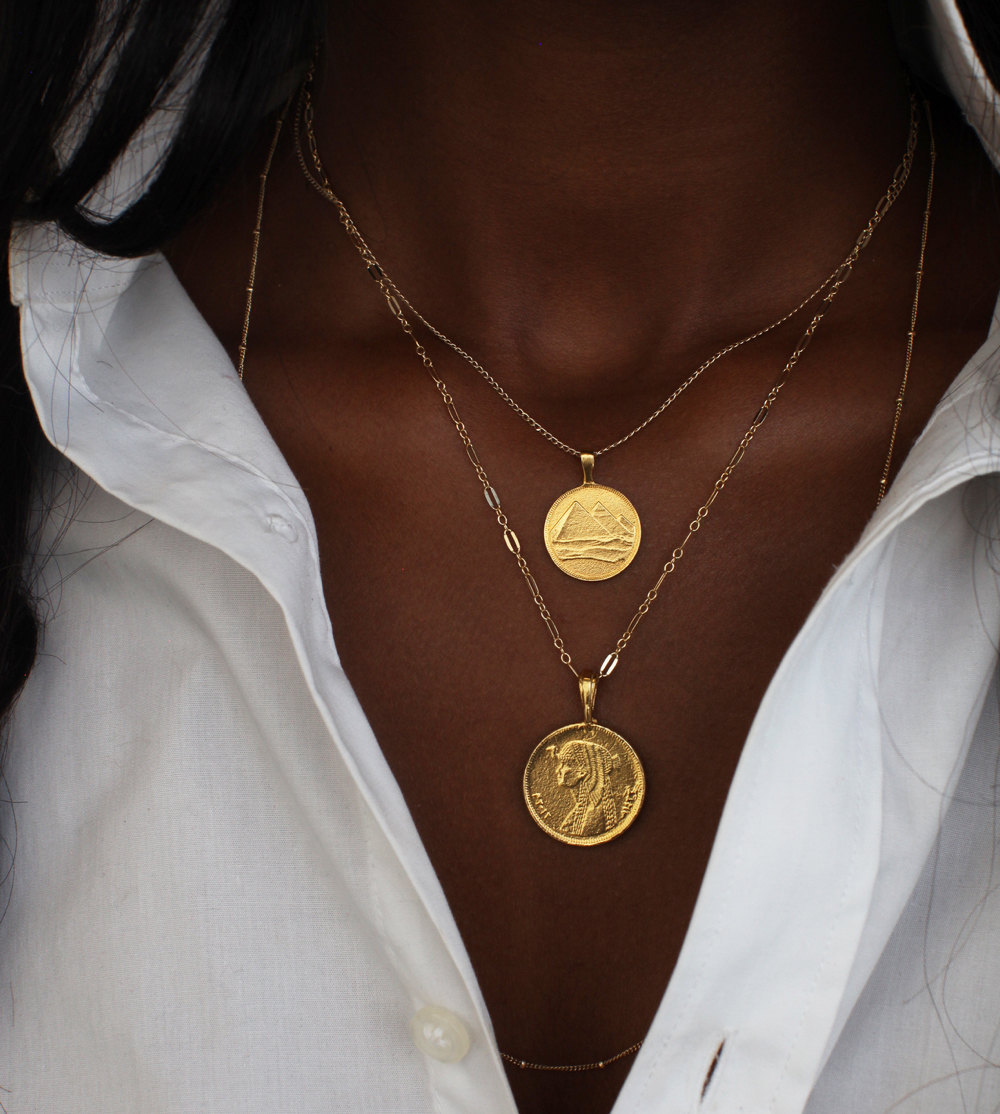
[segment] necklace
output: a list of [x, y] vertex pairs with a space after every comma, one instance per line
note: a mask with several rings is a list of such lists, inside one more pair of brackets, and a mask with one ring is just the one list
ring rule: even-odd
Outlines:
[[639, 1040], [625, 1049], [603, 1060], [579, 1064], [542, 1064], [518, 1058], [500, 1050], [499, 1054], [502, 1060], [511, 1065], [520, 1069], [559, 1072], [578, 1072], [604, 1069], [619, 1061], [637, 1053], [642, 1046], [644, 1040]]
[[[571, 845], [590, 846], [605, 843], [623, 833], [635, 821], [645, 797], [645, 775], [637, 753], [621, 735], [593, 719], [598, 683], [612, 674], [633, 635], [657, 599], [666, 579], [673, 573], [765, 420], [833, 301], [853, 271], [855, 262], [904, 186], [912, 165], [918, 117], [916, 101], [911, 95], [911, 128], [907, 151], [889, 186], [848, 256], [823, 287], [827, 292], [722, 472], [690, 522], [682, 540], [673, 550], [615, 645], [596, 672], [576, 668], [513, 529], [446, 384], [442, 381], [381, 267], [374, 276], [387, 303], [433, 381], [479, 481], [486, 499], [562, 662], [576, 678], [583, 714], [582, 721], [561, 727], [547, 735], [532, 751], [524, 769], [523, 792], [528, 811], [542, 830], [555, 839]], [[888, 454], [879, 482], [878, 503], [887, 484], [911, 363], [932, 196], [936, 153], [929, 112], [925, 105], [930, 135], [930, 166], [919, 257], [902, 380], [897, 396]], [[243, 378], [267, 181], [284, 116], [278, 121], [261, 177], [243, 327], [239, 349], [239, 376]]]
[[[638, 551], [642, 533], [640, 516], [631, 500], [618, 489], [594, 482], [596, 459], [630, 440], [660, 416], [690, 386], [719, 359], [786, 323], [829, 287], [858, 254], [860, 237], [848, 257], [793, 309], [766, 326], [722, 347], [702, 363], [635, 428], [602, 448], [589, 452], [575, 448], [557, 437], [523, 408], [484, 366], [419, 312], [382, 266], [329, 181], [320, 158], [313, 123], [310, 70], [300, 92], [300, 104], [294, 120], [296, 154], [303, 174], [317, 192], [337, 208], [339, 219], [370, 273], [387, 298], [391, 295], [397, 305], [445, 345], [465, 360], [525, 423], [558, 449], [579, 459], [584, 481], [555, 498], [545, 518], [543, 532], [546, 549], [555, 566], [576, 579], [595, 582], [615, 577], [630, 565]], [[913, 94], [907, 148], [874, 221], [861, 233], [868, 236], [903, 188], [909, 173], [917, 138], [918, 114]], [[309, 154], [308, 161], [301, 143], [300, 120], [305, 133]]]
[[[488, 504], [495, 512], [507, 546], [513, 554], [563, 662], [577, 676], [584, 710], [584, 729], [592, 716], [598, 679], [608, 676], [616, 666], [621, 653], [641, 619], [648, 611], [666, 577], [683, 555], [685, 547], [704, 520], [712, 503], [739, 462], [753, 435], [766, 417], [780, 389], [818, 324], [824, 310], [814, 317], [786, 365], [781, 377], [769, 393], [759, 412], [709, 496], [689, 525], [689, 530], [682, 544], [674, 550], [657, 581], [644, 600], [612, 652], [606, 658], [597, 675], [577, 673], [534, 579], [520, 550], [520, 545], [502, 510], [498, 496], [489, 481], [445, 386], [436, 376], [426, 353], [422, 358], [442, 396], [483, 488]], [[932, 122], [928, 107], [924, 105], [930, 141], [929, 168], [918, 263], [908, 331], [903, 372], [896, 399], [887, 455], [879, 481], [876, 504], [880, 503], [887, 487], [911, 365], [929, 224], [935, 172], [936, 152]], [[241, 381], [244, 377], [247, 346], [267, 180], [285, 116], [283, 112], [277, 122], [264, 167], [261, 173], [243, 325], [238, 350], [238, 373]], [[578, 1064], [543, 1064], [516, 1057], [501, 1051], [500, 1055], [505, 1062], [520, 1069], [541, 1071], [578, 1072], [602, 1069], [636, 1053], [643, 1044], [641, 1040], [604, 1060]], [[536, 748], [525, 772], [525, 798], [529, 809], [542, 828], [557, 839], [568, 840], [551, 826], [552, 815], [542, 796], [540, 803], [550, 814], [539, 819], [539, 803], [533, 795], [532, 780], [529, 775]], [[885, 214], [892, 202], [884, 199], [858, 241], [858, 251], [867, 244], [872, 230]], [[850, 257], [834, 276], [837, 282], [824, 301], [827, 307], [850, 272], [853, 262]], [[403, 320], [404, 330], [410, 333], [420, 355], [420, 345]], [[396, 307], [389, 303], [396, 317], [403, 317], [397, 300]], [[631, 807], [631, 819], [635, 816], [641, 799]], [[573, 811], [580, 812], [575, 801]], [[612, 839], [616, 831], [604, 837]]]

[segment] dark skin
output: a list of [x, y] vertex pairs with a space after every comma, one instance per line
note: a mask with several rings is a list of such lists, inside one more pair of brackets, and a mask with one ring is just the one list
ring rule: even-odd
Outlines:
[[[316, 518], [327, 600], [342, 660], [410, 807], [471, 956], [502, 1049], [544, 1063], [579, 1063], [604, 1058], [642, 1038], [662, 997], [686, 931], [732, 775], [759, 702], [783, 654], [874, 509], [903, 362], [928, 168], [925, 128], [912, 180], [876, 235], [765, 426], [597, 700], [597, 719], [625, 735], [643, 756], [650, 789], [644, 811], [625, 837], [596, 849], [569, 848], [540, 833], [521, 802], [522, 764], [542, 735], [581, 716], [575, 681], [559, 660], [504, 543], [440, 399], [325, 203], [305, 185], [288, 145], [279, 149], [270, 186], [245, 384], [308, 495]], [[888, 184], [905, 145], [908, 94], [880, 3], [749, 4], [534, 2], [388, 0], [332, 19], [329, 62], [316, 90], [317, 135], [329, 174], [378, 255], [422, 312], [481, 359], [530, 413], [572, 444], [595, 449], [633, 428], [712, 351], [790, 310], [845, 255]], [[642, 513], [644, 547], [625, 574], [599, 585], [574, 582], [548, 564], [539, 527], [554, 496], [578, 482], [579, 467], [518, 420], [461, 359], [431, 346], [579, 669], [600, 665], [718, 476], [806, 324], [803, 317], [719, 363], [651, 427], [598, 462], [597, 478], [626, 492]], [[953, 110], [935, 108], [939, 171], [917, 345], [895, 461], [897, 466], [948, 385], [984, 337], [1000, 275], [997, 207], [987, 163]], [[269, 135], [211, 212], [174, 245], [171, 258], [200, 309], [235, 354], [257, 173]], [[509, 1072], [522, 1114], [607, 1114], [630, 1066], [628, 1059], [600, 1073]]]

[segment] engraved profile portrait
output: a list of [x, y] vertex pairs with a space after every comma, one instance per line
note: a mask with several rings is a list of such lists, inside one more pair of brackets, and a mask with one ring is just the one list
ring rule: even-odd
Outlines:
[[613, 791], [612, 774], [620, 765], [622, 759], [600, 743], [577, 738], [556, 746], [549, 746], [547, 750], [554, 767], [555, 778], [558, 785], [569, 790], [574, 803], [559, 825], [560, 830], [577, 837], [600, 835], [614, 828], [619, 820], [617, 805]]

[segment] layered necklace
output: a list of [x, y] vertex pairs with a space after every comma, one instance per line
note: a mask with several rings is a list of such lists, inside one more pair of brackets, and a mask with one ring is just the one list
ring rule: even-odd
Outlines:
[[[626, 831], [637, 817], [646, 795], [646, 779], [638, 754], [623, 736], [594, 719], [598, 683], [612, 675], [635, 632], [656, 601], [773, 408], [781, 392], [873, 234], [902, 191], [911, 172], [918, 139], [920, 110], [912, 92], [907, 147], [890, 183], [852, 247], [835, 269], [797, 306], [772, 323], [721, 348], [699, 366], [637, 427], [596, 451], [580, 451], [557, 437], [527, 412], [482, 365], [419, 313], [379, 262], [326, 176], [315, 137], [310, 75], [301, 90], [294, 119], [296, 151], [302, 171], [315, 190], [334, 206], [341, 224], [435, 386], [501, 532], [503, 543], [517, 566], [560, 660], [576, 679], [583, 718], [549, 733], [530, 752], [523, 773], [523, 795], [528, 811], [544, 833], [568, 845], [589, 846], [605, 843]], [[594, 481], [595, 460], [638, 435], [679, 398], [705, 371], [724, 356], [779, 327], [815, 301], [813, 314], [748, 427], [610, 652], [597, 670], [577, 669], [501, 501], [450, 392], [415, 329], [414, 321], [471, 365], [518, 416], [556, 448], [579, 459], [584, 481], [556, 498], [546, 517], [543, 533], [546, 549], [558, 568], [581, 581], [603, 581], [623, 570], [634, 558], [642, 533], [637, 511], [625, 494]], [[880, 502], [888, 482], [911, 364], [930, 213], [936, 153], [929, 114], [930, 166], [903, 373], [897, 394], [889, 443], [875, 502]], [[267, 180], [283, 122], [279, 119], [261, 177], [238, 369], [243, 379]]]

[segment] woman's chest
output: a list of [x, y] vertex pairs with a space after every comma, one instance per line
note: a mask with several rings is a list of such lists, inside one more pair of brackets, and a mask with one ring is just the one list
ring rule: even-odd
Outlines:
[[[851, 547], [875, 502], [892, 416], [817, 425], [807, 403], [795, 400], [760, 433], [713, 499], [717, 483], [747, 429], [739, 415], [699, 423], [600, 462], [600, 480], [626, 492], [643, 519], [640, 552], [622, 575], [592, 584], [568, 577], [550, 561], [542, 535], [552, 499], [579, 482], [575, 460], [534, 451], [531, 432], [515, 429], [512, 451], [494, 423], [484, 422], [474, 450], [518, 540], [513, 552], [453, 423], [427, 382], [425, 393], [357, 408], [352, 404], [268, 421], [313, 504], [325, 590], [341, 660], [398, 782], [450, 903], [489, 1008], [500, 1048], [516, 1059], [555, 1065], [587, 1064], [610, 1058], [642, 1038], [663, 995], [682, 944], [741, 748], [770, 679], [836, 565]], [[600, 760], [569, 752], [559, 729], [586, 719], [575, 672], [595, 671], [618, 645], [618, 668], [598, 682], [593, 719], [631, 744], [644, 770], [645, 797], [627, 831], [606, 843], [577, 847], [557, 836], [610, 829], [629, 806]], [[627, 1059], [599, 1073], [511, 1072], [521, 1109], [608, 1110], [629, 1066]], [[525, 797], [525, 764], [551, 736], [556, 798], [539, 824]], [[690, 524], [708, 504], [701, 527], [689, 537]], [[670, 567], [653, 600], [647, 593]]]

